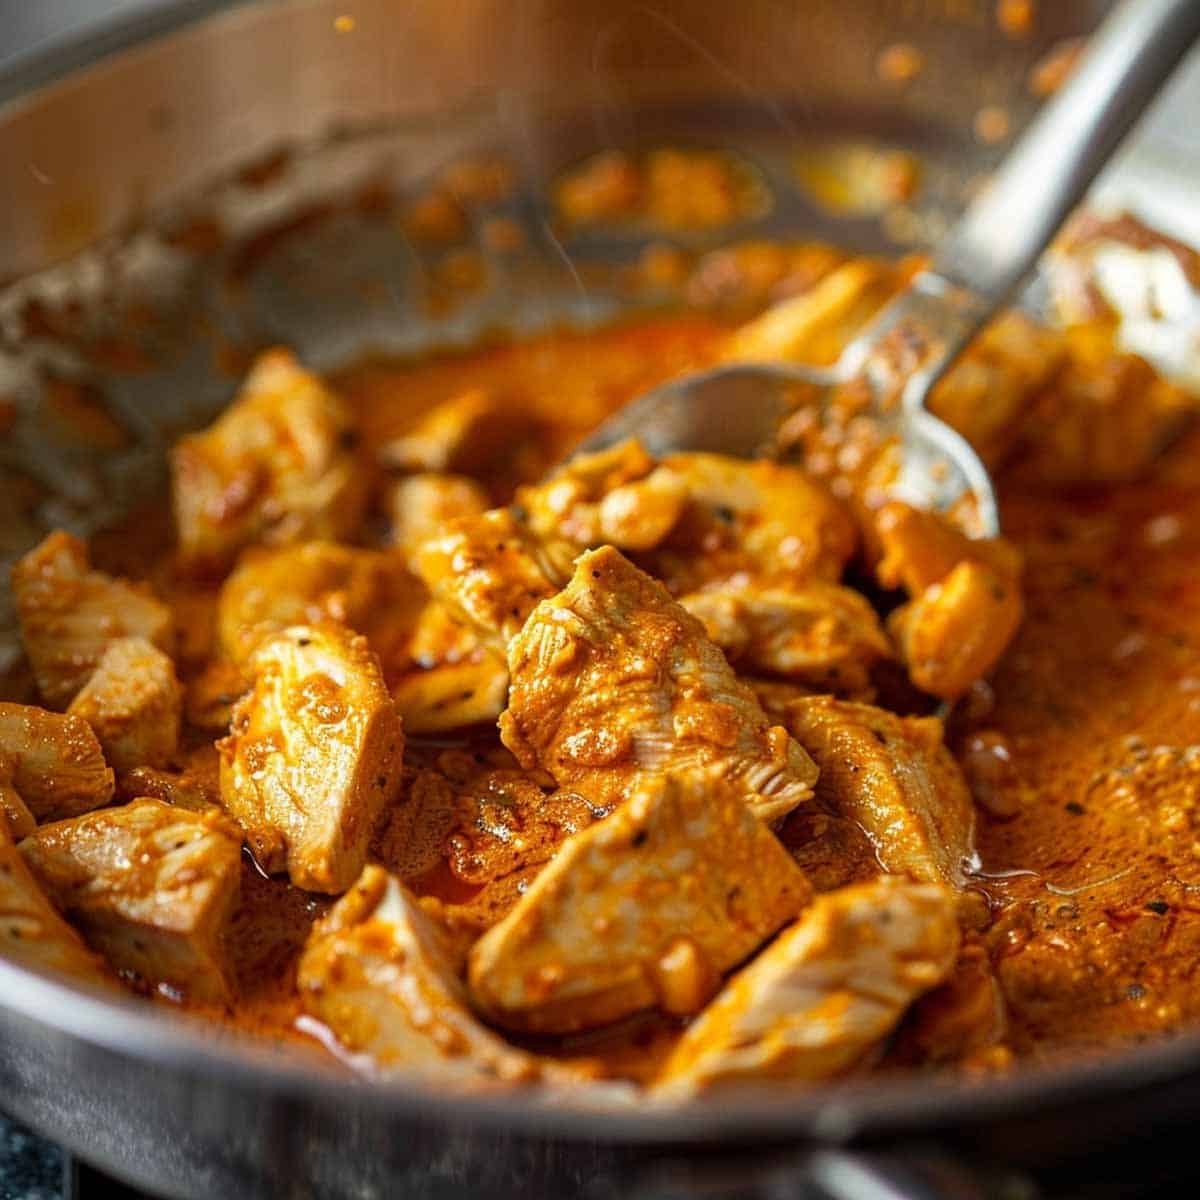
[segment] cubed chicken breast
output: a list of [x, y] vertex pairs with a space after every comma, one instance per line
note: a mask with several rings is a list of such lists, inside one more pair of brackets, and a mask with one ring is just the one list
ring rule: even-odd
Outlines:
[[0, 809], [0, 958], [47, 973], [66, 975], [85, 982], [104, 985], [111, 982], [100, 958], [85, 945], [78, 932], [67, 923], [46, 897], [18, 851], [4, 813]]
[[707, 634], [738, 671], [783, 676], [811, 689], [858, 697], [871, 691], [870, 670], [875, 663], [891, 657], [891, 646], [874, 609], [860, 593], [836, 584], [814, 581], [794, 588], [764, 587], [747, 582], [740, 586], [716, 585], [680, 598], [680, 604], [703, 622]]
[[398, 785], [404, 741], [400, 717], [384, 685], [378, 662], [363, 638], [334, 623], [292, 627], [263, 642], [250, 660], [255, 686], [235, 707], [230, 736], [220, 742], [222, 803], [241, 825], [259, 865], [270, 874], [286, 870], [294, 885], [308, 890], [336, 894], [346, 890], [361, 873], [375, 822]]
[[881, 554], [875, 573], [883, 587], [903, 586], [912, 599], [889, 615], [888, 627], [914, 684], [925, 692], [949, 700], [956, 699], [994, 667], [1016, 633], [1023, 611], [1020, 583], [1021, 561], [1017, 550], [1002, 539], [968, 539], [941, 516], [891, 501], [875, 514], [874, 532]]
[[171, 659], [145, 638], [119, 638], [108, 645], [89, 680], [71, 703], [68, 713], [86, 719], [100, 742], [107, 760], [117, 772], [140, 766], [161, 767], [170, 761], [178, 746], [183, 695]]
[[503, 1042], [472, 1015], [459, 974], [460, 960], [449, 938], [398, 880], [382, 868], [372, 865], [314, 930], [299, 965], [298, 982], [305, 1011], [328, 1027], [347, 1050], [368, 1057], [377, 1072], [433, 1075], [440, 1084], [533, 1083], [541, 1073], [538, 1059]]
[[504, 709], [508, 691], [508, 673], [505, 664], [491, 653], [480, 652], [465, 660], [439, 664], [425, 670], [414, 670], [403, 675], [393, 689], [392, 695], [407, 732], [414, 734], [436, 734], [483, 724], [494, 724]]
[[472, 388], [430, 409], [408, 430], [383, 445], [379, 452], [380, 460], [390, 467], [413, 472], [459, 472], [472, 473], [484, 470], [510, 449], [528, 429], [528, 422], [521, 413], [492, 393], [481, 388]]
[[788, 727], [820, 767], [817, 793], [830, 810], [857, 823], [868, 835], [884, 871], [962, 888], [965, 869], [974, 861], [974, 803], [959, 766], [944, 745], [942, 723], [936, 718], [902, 717], [878, 707], [820, 696], [795, 700], [788, 707]]
[[126, 805], [43, 826], [19, 845], [20, 853], [39, 884], [113, 967], [199, 1002], [220, 1003], [229, 998], [233, 984], [224, 940], [241, 882], [241, 841], [235, 828], [222, 813], [195, 814], [151, 799], [140, 799]]
[[542, 483], [519, 489], [517, 501], [528, 514], [530, 530], [539, 538], [563, 537], [582, 548], [610, 544], [627, 551], [649, 550], [661, 543], [682, 515], [689, 499], [685, 483], [674, 473], [660, 468], [636, 439], [630, 439], [598, 452], [577, 455]]
[[12, 575], [12, 590], [20, 625], [21, 637], [42, 698], [50, 707], [65, 708], [85, 684], [110, 642], [123, 637], [142, 637], [169, 654], [174, 644], [171, 612], [145, 586], [118, 579], [91, 569], [86, 548], [77, 538], [57, 530], [15, 564]]
[[841, 1075], [869, 1057], [915, 999], [939, 984], [951, 972], [960, 942], [953, 894], [942, 887], [887, 876], [819, 896], [801, 918], [734, 978], [685, 1033], [661, 1073], [653, 1094], [662, 1100], [678, 1101], [733, 1085], [760, 1082], [816, 1082]]
[[16, 767], [16, 760], [10, 755], [0, 752], [0, 820], [7, 821], [7, 828], [13, 839], [18, 841], [33, 831], [36, 827], [37, 821], [15, 788], [14, 783]]
[[344, 546], [329, 541], [312, 541], [291, 546], [247, 551], [220, 589], [217, 611], [217, 639], [220, 652], [231, 662], [242, 667], [264, 637], [293, 625], [333, 620], [366, 636], [375, 652], [387, 662], [411, 634], [426, 601], [424, 586], [408, 572], [400, 555]]
[[423, 544], [415, 553], [414, 567], [431, 592], [453, 615], [486, 638], [502, 653], [538, 602], [552, 595], [569, 575], [573, 549], [538, 540], [510, 509], [494, 509], [479, 517], [454, 520], [441, 535]]
[[386, 508], [390, 518], [391, 543], [406, 555], [410, 555], [422, 544], [440, 535], [448, 523], [456, 519], [480, 517], [489, 507], [487, 496], [482, 487], [470, 477], [436, 472], [424, 472], [396, 479], [387, 489]]
[[242, 548], [253, 542], [284, 544], [307, 539], [343, 539], [357, 530], [368, 498], [369, 475], [356, 454], [357, 431], [345, 404], [287, 350], [273, 349], [259, 356], [233, 404], [207, 429], [179, 440], [172, 451], [173, 501], [181, 561], [190, 568], [218, 571], [228, 567]]
[[817, 771], [810, 758], [782, 727], [770, 723], [750, 688], [739, 681], [698, 620], [673, 601], [664, 588], [610, 547], [581, 555], [573, 579], [562, 592], [540, 603], [509, 648], [510, 704], [501, 718], [501, 737], [525, 768], [542, 767], [563, 787], [579, 790], [600, 807], [616, 808], [644, 773], [675, 771], [714, 763], [724, 767], [730, 783], [761, 818], [772, 822], [810, 797]]
[[512, 1029], [542, 1033], [563, 1033], [598, 1027], [650, 1006], [683, 1016], [697, 1012], [718, 988], [721, 974], [740, 961], [810, 902], [812, 888], [773, 833], [748, 810], [741, 795], [717, 770], [646, 776], [625, 804], [602, 822], [570, 837], [509, 914], [472, 947], [468, 977], [476, 1005], [492, 1022]]
[[633, 439], [596, 453], [577, 456], [542, 484], [520, 489], [517, 502], [529, 515], [529, 529], [541, 539], [564, 538], [580, 549], [607, 544], [639, 555], [638, 561], [677, 595], [736, 577], [798, 585], [811, 579], [836, 581], [855, 548], [858, 534], [850, 512], [821, 484], [793, 466], [767, 461], [752, 461], [709, 453], [677, 453], [656, 461]]
[[107, 804], [114, 795], [114, 774], [107, 764], [99, 742], [87, 721], [75, 715], [53, 713], [39, 707], [0, 702], [0, 751], [11, 768], [11, 785], [37, 820], [44, 821], [77, 815]]

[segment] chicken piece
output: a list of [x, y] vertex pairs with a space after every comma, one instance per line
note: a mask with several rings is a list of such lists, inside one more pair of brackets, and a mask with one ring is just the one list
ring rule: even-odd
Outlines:
[[886, 877], [819, 896], [801, 918], [736, 976], [684, 1034], [661, 1073], [653, 1094], [671, 1102], [731, 1085], [766, 1080], [812, 1083], [838, 1076], [863, 1061], [896, 1024], [913, 1000], [938, 985], [953, 968], [959, 943], [954, 896], [943, 887]]
[[233, 404], [206, 430], [180, 439], [172, 450], [173, 500], [181, 561], [191, 569], [223, 570], [242, 548], [254, 542], [284, 544], [307, 539], [344, 539], [358, 528], [368, 498], [369, 478], [354, 450], [358, 434], [343, 402], [287, 350], [273, 349], [258, 357]]
[[981, 562], [969, 561], [960, 563], [943, 582], [930, 586], [913, 601], [890, 614], [888, 628], [899, 649], [913, 683], [927, 693], [950, 701], [958, 698], [997, 664], [1016, 632], [1024, 612], [1020, 591], [1014, 582]]
[[84, 943], [77, 932], [61, 916], [42, 892], [17, 849], [3, 810], [0, 808], [0, 958], [44, 972], [59, 974], [94, 984], [106, 985], [111, 982], [101, 961]]
[[669, 772], [710, 764], [723, 764], [732, 785], [761, 819], [772, 822], [809, 798], [817, 775], [813, 762], [780, 726], [771, 726], [749, 687], [739, 681], [722, 654], [705, 636], [702, 624], [672, 600], [663, 587], [610, 547], [581, 555], [573, 579], [561, 593], [540, 603], [509, 648], [510, 704], [500, 720], [501, 738], [525, 768], [540, 766], [562, 787], [578, 790], [600, 807], [617, 808], [641, 772]]
[[506, 1044], [472, 1016], [459, 975], [460, 963], [448, 937], [396, 878], [378, 866], [368, 866], [352, 888], [314, 929], [299, 964], [298, 983], [305, 1011], [326, 1025], [349, 1052], [368, 1056], [377, 1072], [431, 1074], [439, 1084], [534, 1083], [543, 1072], [537, 1058]]
[[810, 365], [833, 365], [846, 345], [905, 283], [915, 267], [912, 263], [896, 266], [877, 260], [858, 257], [824, 276], [811, 290], [772, 306], [761, 316], [738, 329], [729, 340], [724, 357], [732, 361], [792, 361]]
[[1020, 434], [1020, 470], [1052, 484], [1108, 484], [1137, 480], [1196, 415], [1199, 405], [1187, 391], [1159, 375], [1143, 357], [1114, 350], [1109, 337], [1096, 338], [1094, 327], [1068, 332], [1070, 352], [1065, 366], [1038, 396]]
[[88, 723], [76, 715], [52, 713], [38, 707], [0, 702], [0, 752], [11, 769], [11, 784], [37, 820], [42, 821], [77, 815], [107, 804], [114, 794], [114, 777], [105, 760], [100, 744]]
[[595, 827], [570, 837], [507, 917], [479, 940], [470, 953], [469, 980], [476, 1005], [489, 1019], [508, 1028], [541, 1033], [563, 1033], [602, 1026], [651, 1005], [682, 1016], [697, 1012], [718, 988], [721, 974], [743, 959], [809, 902], [813, 890], [772, 832], [748, 811], [739, 789], [730, 786], [720, 770], [646, 777], [622, 807]]
[[953, 701], [993, 668], [1017, 631], [1023, 610], [1019, 581], [1021, 565], [1018, 551], [1003, 539], [967, 539], [943, 518], [898, 502], [885, 504], [875, 516], [875, 533], [882, 552], [876, 571], [880, 583], [888, 589], [903, 585], [913, 600], [892, 613], [887, 624], [915, 685], [930, 694]]
[[68, 712], [87, 721], [100, 742], [106, 758], [115, 770], [122, 771], [137, 766], [163, 767], [172, 757], [178, 746], [183, 695], [171, 659], [144, 638], [129, 637], [110, 642], [90, 679], [72, 702]]
[[12, 589], [23, 641], [42, 699], [53, 708], [65, 708], [88, 680], [109, 643], [121, 637], [142, 637], [169, 654], [173, 647], [173, 625], [170, 611], [146, 587], [91, 570], [85, 544], [65, 532], [55, 531], [16, 564], [12, 573]]
[[131, 972], [150, 983], [162, 983], [198, 1002], [223, 1002], [231, 995], [231, 977], [224, 942], [241, 883], [241, 839], [222, 813], [196, 814], [147, 798], [41, 827], [18, 848], [33, 875], [53, 901], [117, 970]]
[[235, 707], [230, 736], [219, 743], [222, 803], [241, 825], [259, 865], [270, 874], [286, 869], [294, 885], [308, 890], [336, 894], [346, 890], [361, 872], [376, 819], [398, 786], [404, 741], [400, 717], [383, 683], [378, 661], [362, 638], [333, 623], [316, 626], [293, 626], [262, 643], [249, 661], [255, 686]]
[[508, 673], [505, 665], [490, 653], [479, 653], [468, 660], [440, 664], [426, 670], [413, 671], [401, 677], [391, 693], [408, 733], [424, 734], [440, 733], [486, 723], [494, 723], [503, 711], [508, 691]]
[[16, 766], [14, 758], [8, 754], [0, 753], [0, 822], [6, 821], [8, 830], [14, 840], [18, 841], [36, 829], [37, 821], [13, 785]]
[[495, 509], [477, 518], [465, 518], [451, 522], [443, 534], [423, 544], [415, 554], [414, 567], [431, 592], [451, 613], [484, 636], [501, 654], [538, 602], [550, 596], [569, 575], [573, 550], [540, 542], [509, 509]]
[[678, 603], [703, 622], [708, 637], [723, 650], [738, 672], [764, 672], [791, 678], [814, 690], [861, 696], [870, 692], [870, 669], [877, 661], [891, 657], [891, 646], [874, 610], [861, 594], [836, 584], [812, 582], [795, 589], [754, 586], [717, 586], [682, 597]]
[[646, 560], [649, 569], [676, 595], [698, 590], [715, 581], [745, 574], [793, 586], [813, 580], [837, 582], [858, 544], [857, 528], [849, 510], [821, 483], [795, 467], [768, 460], [749, 461], [708, 453], [681, 453], [664, 457], [661, 466], [685, 483], [691, 503], [665, 543]]
[[548, 539], [560, 536], [583, 548], [608, 544], [630, 551], [650, 550], [661, 543], [681, 516], [689, 500], [686, 482], [670, 469], [660, 468], [636, 439], [629, 439], [605, 450], [576, 456], [544, 483], [519, 489], [516, 502], [528, 515], [529, 527], [536, 536]]
[[244, 665], [263, 638], [288, 626], [334, 620], [364, 635], [384, 661], [388, 661], [410, 634], [425, 602], [424, 588], [408, 571], [398, 555], [318, 541], [274, 549], [252, 549], [244, 555], [221, 589], [218, 602], [217, 629], [219, 649], [234, 665]]
[[789, 708], [788, 728], [821, 768], [816, 793], [831, 811], [856, 822], [870, 838], [880, 865], [887, 872], [907, 875], [918, 881], [945, 883], [960, 889], [964, 883], [964, 867], [974, 859], [973, 835], [975, 814], [971, 795], [957, 763], [944, 745], [942, 723], [936, 718], [903, 717], [873, 706], [818, 696], [795, 701]]
[[1052, 379], [1062, 362], [1067, 348], [1062, 332], [1045, 327], [1017, 310], [1008, 310], [991, 322], [969, 345], [934, 388], [928, 404], [932, 412], [958, 430], [972, 444], [988, 466], [993, 467], [1004, 460], [1019, 435], [1022, 422], [1039, 391]]
[[423, 543], [439, 535], [450, 521], [460, 518], [478, 518], [489, 508], [487, 496], [482, 487], [469, 477], [435, 472], [425, 472], [398, 479], [388, 488], [386, 506], [390, 519], [392, 543], [408, 557]]
[[525, 433], [519, 413], [487, 390], [472, 388], [434, 407], [420, 418], [411, 429], [380, 447], [379, 456], [384, 465], [412, 472], [458, 472], [470, 474], [484, 470]]
[[874, 533], [883, 554], [875, 570], [880, 584], [887, 589], [902, 587], [913, 597], [942, 581], [963, 561], [976, 561], [991, 567], [996, 574], [1017, 580], [1021, 571], [1020, 551], [1002, 538], [970, 540], [942, 516], [894, 500], [882, 506], [874, 516]]

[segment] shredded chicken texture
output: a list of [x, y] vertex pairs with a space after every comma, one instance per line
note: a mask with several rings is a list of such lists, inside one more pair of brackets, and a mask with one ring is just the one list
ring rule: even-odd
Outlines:
[[868, 834], [883, 870], [925, 882], [939, 882], [961, 889], [965, 870], [974, 858], [973, 834], [975, 818], [973, 801], [958, 764], [944, 745], [942, 723], [935, 717], [902, 717], [881, 708], [819, 696], [795, 700], [788, 708], [788, 727], [820, 767], [817, 793], [832, 811], [855, 822]]
[[111, 981], [101, 959], [86, 946], [75, 928], [67, 923], [47, 898], [31, 874], [15, 843], [4, 813], [0, 809], [0, 958], [46, 973], [64, 975], [95, 985], [107, 985]]
[[363, 639], [330, 622], [320, 626], [294, 626], [262, 643], [250, 661], [255, 686], [236, 706], [229, 737], [220, 742], [222, 803], [241, 825], [257, 861], [268, 873], [286, 870], [293, 884], [308, 890], [338, 894], [350, 886], [363, 868], [374, 824], [398, 785], [404, 740], [400, 717], [383, 683], [378, 662]]
[[653, 1089], [659, 1098], [673, 1101], [752, 1081], [814, 1082], [839, 1076], [865, 1060], [915, 999], [940, 983], [953, 967], [959, 943], [953, 894], [943, 887], [886, 877], [819, 896], [802, 917], [735, 977], [684, 1034]]
[[182, 693], [171, 659], [145, 638], [119, 638], [108, 644], [91, 677], [72, 702], [68, 712], [87, 721], [100, 742], [108, 762], [117, 772], [138, 766], [161, 767], [170, 761], [179, 745]]
[[86, 547], [77, 538], [57, 530], [15, 564], [12, 575], [12, 591], [19, 619], [22, 641], [43, 701], [53, 708], [65, 708], [85, 684], [110, 642], [122, 637], [142, 637], [165, 652], [172, 651], [174, 635], [171, 613], [145, 586], [114, 578], [91, 568]]
[[35, 878], [54, 902], [116, 970], [132, 973], [148, 983], [165, 985], [200, 1002], [222, 1002], [231, 997], [232, 979], [224, 941], [241, 882], [241, 841], [236, 830], [221, 813], [196, 814], [149, 799], [139, 799], [129, 804], [42, 826], [19, 845], [20, 852]]
[[738, 680], [722, 654], [705, 635], [702, 624], [672, 600], [664, 588], [610, 547], [582, 555], [566, 589], [539, 604], [509, 648], [510, 704], [501, 718], [501, 738], [525, 768], [542, 767], [563, 787], [578, 789], [599, 806], [616, 808], [642, 775], [719, 763], [752, 810], [767, 822], [777, 819], [810, 797], [817, 769], [782, 727], [771, 725], [750, 689]]
[[0, 750], [9, 771], [10, 784], [37, 820], [53, 820], [86, 812], [108, 803], [114, 792], [114, 776], [105, 759], [101, 746], [89, 724], [81, 717], [48, 712], [38, 707], [0, 702]]
[[651, 1005], [682, 1016], [697, 1013], [717, 988], [722, 974], [745, 957], [810, 901], [812, 888], [772, 832], [749, 812], [738, 789], [730, 786], [719, 769], [645, 778], [623, 806], [601, 823], [568, 839], [509, 915], [482, 938], [471, 951], [469, 977], [475, 1004], [495, 1023], [518, 1030], [562, 1033], [601, 1026]]
[[837, 584], [815, 581], [795, 588], [760, 586], [748, 582], [740, 585], [718, 585], [680, 597], [680, 605], [702, 621], [709, 639], [722, 649], [736, 670], [785, 677], [814, 690], [854, 696], [869, 696], [872, 690], [870, 672], [875, 663], [892, 657], [891, 645], [872, 606], [860, 593]]
[[384, 1075], [394, 1072], [432, 1075], [441, 1083], [534, 1083], [544, 1073], [536, 1057], [508, 1045], [473, 1017], [460, 977], [461, 960], [450, 939], [399, 880], [378, 866], [370, 866], [313, 932], [300, 963], [298, 979], [304, 1010], [325, 1024], [348, 1051], [368, 1055], [375, 1070]]
[[233, 404], [205, 431], [182, 438], [172, 451], [173, 502], [181, 563], [194, 570], [221, 570], [229, 565], [241, 549], [252, 543], [283, 544], [305, 539], [339, 539], [354, 533], [363, 515], [370, 481], [355, 451], [358, 433], [343, 402], [287, 350], [274, 349], [259, 356]]

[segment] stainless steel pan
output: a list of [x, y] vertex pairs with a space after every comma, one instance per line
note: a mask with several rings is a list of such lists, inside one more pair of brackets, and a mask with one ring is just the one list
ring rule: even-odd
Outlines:
[[[214, 367], [219, 346], [288, 341], [321, 366], [373, 347], [408, 349], [465, 339], [498, 323], [519, 327], [608, 316], [630, 302], [613, 284], [645, 239], [584, 237], [564, 243], [547, 220], [546, 184], [560, 168], [601, 147], [679, 140], [733, 148], [758, 170], [775, 200], [769, 211], [722, 237], [808, 232], [871, 249], [891, 246], [876, 217], [834, 218], [805, 200], [790, 178], [796, 146], [841, 137], [918, 148], [926, 164], [925, 199], [908, 226], [911, 236], [933, 235], [1000, 150], [976, 139], [971, 118], [984, 105], [1003, 106], [1018, 126], [1034, 107], [1024, 83], [1031, 65], [1057, 39], [1092, 28], [1104, 4], [1044, 2], [1036, 37], [1018, 42], [996, 35], [991, 0], [744, 0], [736, 6], [696, 1], [303, 0], [238, 5], [196, 1], [169, 4], [14, 64], [0, 80], [0, 282], [0, 375], [18, 413], [0, 448], [0, 553], [15, 554], [52, 523], [93, 532], [160, 487], [166, 441], [215, 412], [234, 384]], [[454, 1098], [414, 1085], [367, 1086], [148, 1006], [91, 996], [0, 963], [0, 1106], [118, 1175], [171, 1196], [380, 1196], [793, 1195], [976, 1194], [977, 1178], [946, 1173], [946, 1147], [1035, 1164], [1185, 1127], [1200, 1096], [1200, 1038], [988, 1082], [876, 1079], [821, 1091], [762, 1090], [734, 1103], [668, 1112], [525, 1106], [509, 1097]], [[502, 209], [528, 230], [528, 252], [489, 264], [489, 287], [438, 317], [421, 300], [431, 261], [372, 206], [346, 197], [417, 189], [450, 160], [497, 150], [519, 165], [522, 189]], [[91, 385], [124, 433], [106, 450], [74, 444], [45, 420], [38, 383], [48, 368]], [[937, 1184], [899, 1173], [878, 1148], [936, 1139], [942, 1156]], [[877, 55], [896, 40], [918, 44], [926, 60], [921, 76], [901, 90], [880, 82]], [[201, 253], [187, 236], [216, 212], [238, 231]], [[138, 342], [136, 371], [94, 352], [112, 332]], [[248, 177], [237, 170], [283, 147], [295, 153]]]

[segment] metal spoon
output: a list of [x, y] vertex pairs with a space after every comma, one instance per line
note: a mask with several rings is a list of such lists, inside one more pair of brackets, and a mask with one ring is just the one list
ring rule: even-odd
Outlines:
[[[890, 491], [918, 505], [954, 514], [976, 536], [994, 536], [1000, 528], [990, 475], [967, 440], [925, 408], [930, 391], [965, 346], [1023, 281], [1061, 224], [1200, 33], [1200, 0], [1124, 0], [1098, 30], [1074, 75], [1027, 129], [981, 197], [975, 200], [933, 256], [932, 262], [850, 343], [832, 369], [766, 364], [736, 364], [681, 378], [636, 399], [602, 425], [576, 452], [592, 452], [635, 436], [654, 454], [697, 449], [753, 458], [770, 446], [784, 418], [796, 410], [798, 384], [824, 418], [834, 389], [862, 376], [873, 395], [873, 418], [899, 442], [900, 466]], [[921, 349], [918, 362], [896, 390], [893, 353], [896, 342]]]

